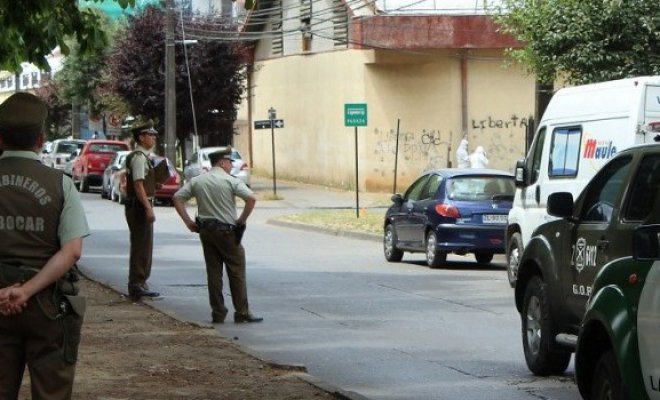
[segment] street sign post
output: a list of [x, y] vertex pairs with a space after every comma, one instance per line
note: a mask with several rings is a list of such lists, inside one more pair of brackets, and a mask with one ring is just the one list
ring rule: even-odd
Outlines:
[[284, 121], [281, 119], [273, 119], [271, 124], [271, 120], [260, 120], [254, 121], [254, 129], [271, 129], [271, 125], [272, 125], [273, 128], [283, 128], [284, 126]]
[[357, 128], [361, 126], [367, 126], [368, 117], [367, 110], [367, 103], [344, 103], [344, 118], [346, 127], [355, 127], [355, 175], [356, 197], [356, 214], [359, 219], [359, 180], [358, 173], [359, 169], [358, 162], [358, 132]]

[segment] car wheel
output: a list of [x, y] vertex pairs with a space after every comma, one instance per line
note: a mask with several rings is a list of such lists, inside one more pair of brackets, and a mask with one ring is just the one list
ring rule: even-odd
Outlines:
[[522, 238], [520, 233], [516, 232], [511, 236], [507, 250], [507, 269], [508, 279], [511, 287], [515, 287], [520, 259], [523, 249]]
[[80, 186], [80, 190], [82, 193], [86, 193], [89, 192], [89, 182], [87, 177], [82, 177], [81, 180]]
[[535, 375], [544, 376], [555, 374], [562, 374], [566, 369], [570, 361], [571, 353], [551, 351], [550, 346], [553, 335], [551, 313], [547, 298], [546, 285], [538, 276], [533, 276], [526, 287], [521, 316], [522, 324], [522, 337], [525, 359], [528, 367]]
[[487, 264], [491, 262], [493, 258], [494, 254], [493, 253], [485, 252], [479, 252], [474, 254], [477, 262], [481, 264]]
[[385, 229], [384, 238], [383, 237], [384, 254], [387, 261], [392, 262], [397, 262], [401, 261], [403, 256], [403, 252], [396, 247], [397, 237], [395, 229], [393, 225], [389, 224]]
[[100, 194], [102, 199], [106, 199], [109, 198], [108, 193], [106, 190], [106, 186], [104, 184], [101, 188]]
[[621, 377], [613, 351], [609, 350], [601, 356], [596, 365], [592, 382], [591, 395], [591, 399], [598, 400], [625, 399]]
[[427, 265], [431, 268], [438, 268], [446, 263], [447, 252], [438, 251], [437, 246], [437, 238], [436, 233], [432, 231], [428, 233], [426, 243], [426, 251]]

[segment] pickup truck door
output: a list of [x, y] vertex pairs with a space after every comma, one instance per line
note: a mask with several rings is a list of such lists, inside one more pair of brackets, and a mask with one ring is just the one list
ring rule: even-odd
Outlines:
[[648, 274], [640, 298], [637, 324], [638, 332], [639, 349], [645, 350], [640, 352], [639, 357], [647, 394], [651, 400], [656, 400], [660, 399], [660, 351], [658, 351], [658, 343], [660, 343], [660, 311], [660, 296], [657, 295], [660, 291], [660, 261], [655, 261]]
[[570, 261], [559, 268], [563, 296], [568, 309], [567, 322], [577, 328], [585, 312], [586, 305], [596, 273], [608, 262], [628, 243], [628, 253], [630, 249], [632, 229], [622, 229], [620, 207], [626, 185], [629, 179], [632, 156], [616, 159], [604, 166], [590, 182], [577, 200], [574, 216], [576, 219], [572, 225], [570, 234], [563, 246], [564, 252], [562, 259]]

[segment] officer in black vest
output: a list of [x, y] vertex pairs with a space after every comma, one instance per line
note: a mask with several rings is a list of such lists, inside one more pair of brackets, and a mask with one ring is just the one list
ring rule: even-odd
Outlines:
[[145, 297], [159, 297], [159, 293], [148, 289], [147, 281], [151, 274], [153, 243], [153, 224], [155, 220], [153, 205], [155, 190], [155, 173], [149, 157], [155, 145], [158, 134], [153, 127], [153, 122], [149, 121], [145, 124], [139, 126], [133, 130], [133, 136], [137, 148], [126, 157], [127, 197], [125, 203], [125, 214], [130, 233], [130, 245], [128, 291], [130, 297], [135, 301]]
[[84, 299], [77, 295], [77, 276], [72, 268], [81, 255], [83, 238], [90, 233], [79, 195], [70, 179], [60, 171], [42, 165], [39, 160], [39, 151], [44, 142], [43, 127], [47, 112], [45, 104], [29, 93], [15, 93], [0, 105], [0, 147], [4, 150], [0, 160], [0, 265], [0, 399], [17, 399], [26, 364], [30, 374], [32, 398], [50, 400], [71, 398], [84, 310]]

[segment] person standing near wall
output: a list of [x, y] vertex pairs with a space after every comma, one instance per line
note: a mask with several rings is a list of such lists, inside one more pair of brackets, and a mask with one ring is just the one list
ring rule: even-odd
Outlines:
[[125, 215], [130, 233], [130, 244], [128, 290], [129, 297], [136, 302], [143, 297], [155, 298], [161, 295], [157, 292], [150, 290], [147, 283], [151, 273], [153, 248], [153, 225], [155, 221], [155, 216], [153, 206], [156, 181], [154, 169], [149, 158], [155, 145], [158, 133], [153, 127], [153, 122], [149, 121], [145, 124], [139, 126], [133, 130], [133, 136], [136, 146], [135, 150], [126, 157], [126, 176], [127, 182], [126, 186], [127, 196], [125, 202]]
[[[212, 323], [223, 323], [228, 312], [222, 293], [222, 275], [223, 265], [226, 267], [234, 310], [234, 323], [248, 323], [261, 322], [263, 318], [254, 316], [249, 310], [247, 294], [245, 250], [241, 243], [247, 220], [255, 206], [256, 200], [253, 192], [240, 180], [228, 174], [232, 169], [231, 146], [223, 150], [209, 154], [212, 168], [209, 172], [198, 176], [189, 181], [174, 194], [173, 201], [176, 211], [191, 232], [199, 232], [204, 254], [207, 272], [209, 301], [212, 309]], [[198, 217], [192, 221], [184, 204], [193, 197], [197, 199]], [[245, 204], [240, 216], [236, 217], [235, 196], [244, 200]]]
[[71, 399], [85, 305], [84, 298], [78, 296], [77, 276], [74, 267], [82, 252], [83, 238], [89, 235], [89, 229], [79, 195], [71, 179], [60, 171], [40, 164], [38, 153], [44, 142], [43, 128], [48, 109], [36, 96], [20, 92], [9, 97], [0, 107], [0, 146], [4, 151], [0, 159], [0, 234], [3, 238], [0, 242], [0, 399], [17, 399], [26, 364], [29, 369], [32, 399], [62, 400]]

